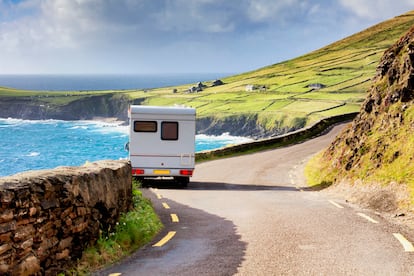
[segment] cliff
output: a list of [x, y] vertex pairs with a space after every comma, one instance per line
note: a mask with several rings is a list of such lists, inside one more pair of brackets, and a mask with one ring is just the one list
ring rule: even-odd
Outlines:
[[[32, 120], [44, 120], [48, 119], [67, 120], [92, 120], [96, 118], [115, 118], [128, 124], [128, 116], [127, 112], [130, 104], [141, 104], [145, 99], [140, 98], [133, 100], [118, 93], [107, 93], [95, 95], [86, 95], [60, 105], [59, 100], [55, 100], [51, 97], [35, 98], [37, 97], [1, 97], [0, 106], [0, 118], [12, 118]], [[300, 120], [296, 123], [288, 124], [282, 127], [274, 126], [273, 128], [267, 129], [260, 124], [257, 114], [250, 115], [241, 114], [222, 117], [203, 117], [197, 119], [197, 133], [211, 135], [220, 135], [224, 133], [228, 133], [235, 136], [246, 136], [258, 138], [268, 137], [283, 134], [301, 128], [305, 126], [306, 120]]]
[[220, 118], [214, 117], [208, 117], [198, 118], [196, 126], [198, 134], [216, 135], [220, 135], [224, 133], [228, 133], [234, 136], [241, 136], [257, 138], [262, 138], [275, 136], [283, 134], [305, 127], [306, 121], [297, 121], [297, 123], [289, 124], [285, 126], [281, 126], [275, 125], [269, 129], [264, 127], [260, 121], [257, 114], [245, 115], [247, 114], [240, 114]]
[[2, 97], [0, 103], [0, 117], [5, 118], [13, 118], [33, 120], [55, 119], [62, 120], [90, 120], [96, 117], [114, 117], [126, 122], [127, 118], [127, 112], [130, 102], [128, 98], [114, 94], [102, 94], [100, 95], [90, 95], [79, 98], [64, 104], [59, 104], [59, 102], [52, 99], [48, 99], [48, 97], [41, 98], [31, 97]]
[[413, 134], [414, 128], [414, 27], [409, 32], [385, 52], [379, 64], [368, 95], [361, 108], [360, 112], [355, 119], [317, 160], [313, 162], [319, 164], [316, 169], [319, 179], [319, 184], [335, 184], [349, 182], [354, 190], [371, 185], [376, 186], [377, 194], [372, 193], [365, 202], [371, 207], [388, 211], [403, 207], [408, 208], [413, 203], [411, 194], [414, 190], [414, 138]]

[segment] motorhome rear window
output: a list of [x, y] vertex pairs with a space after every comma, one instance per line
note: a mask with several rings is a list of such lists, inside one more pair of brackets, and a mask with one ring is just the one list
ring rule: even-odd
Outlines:
[[164, 140], [178, 140], [178, 122], [162, 122], [161, 125], [161, 139]]
[[137, 132], [157, 132], [157, 122], [155, 121], [134, 121], [134, 131]]

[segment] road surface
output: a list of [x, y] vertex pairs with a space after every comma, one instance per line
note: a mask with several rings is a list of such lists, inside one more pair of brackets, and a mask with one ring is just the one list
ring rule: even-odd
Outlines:
[[212, 161], [198, 164], [192, 181], [187, 189], [174, 189], [161, 186], [144, 190], [144, 194], [151, 199], [155, 208], [165, 225], [165, 229], [149, 244], [118, 264], [95, 274], [97, 275], [414, 275], [414, 250], [410, 242], [414, 237], [406, 228], [391, 222], [372, 212], [350, 204], [339, 198], [331, 198], [325, 193], [307, 190], [303, 180], [302, 167], [308, 158], [328, 145], [344, 125], [340, 125], [321, 137], [288, 147], [243, 156]]

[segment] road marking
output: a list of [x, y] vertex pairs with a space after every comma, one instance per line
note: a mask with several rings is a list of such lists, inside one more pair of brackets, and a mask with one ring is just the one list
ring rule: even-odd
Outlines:
[[121, 273], [112, 273], [107, 276], [119, 276], [123, 274]]
[[163, 202], [162, 204], [165, 209], [170, 209], [170, 207], [167, 203]]
[[330, 203], [338, 208], [343, 209], [344, 207], [337, 203], [331, 200], [329, 200], [329, 204]]
[[172, 222], [179, 222], [179, 218], [178, 218], [177, 214], [171, 214], [171, 218]]
[[161, 195], [157, 193], [156, 195], [158, 199], [162, 199], [162, 195]]
[[401, 234], [397, 233], [393, 233], [394, 237], [403, 245], [405, 252], [414, 252], [414, 247], [411, 242], [410, 242]]
[[169, 232], [168, 232], [166, 236], [158, 242], [157, 243], [152, 246], [154, 247], [161, 247], [174, 237], [176, 233], [175, 231], [171, 231]]
[[366, 215], [362, 213], [357, 213], [357, 215], [358, 215], [373, 223], [379, 223], [379, 222], [373, 219], [367, 215]]

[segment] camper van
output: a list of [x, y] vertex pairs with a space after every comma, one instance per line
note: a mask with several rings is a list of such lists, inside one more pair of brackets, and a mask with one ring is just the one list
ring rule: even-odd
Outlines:
[[182, 186], [187, 186], [194, 170], [195, 162], [195, 134], [196, 128], [195, 124], [196, 112], [195, 108], [179, 107], [167, 107], [151, 106], [131, 105], [129, 109], [130, 130], [129, 131], [129, 158], [132, 168], [132, 176], [137, 178], [143, 181], [149, 178], [172, 178]]

